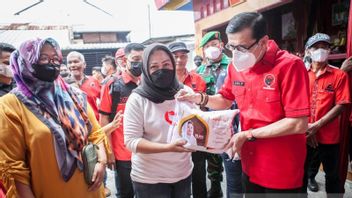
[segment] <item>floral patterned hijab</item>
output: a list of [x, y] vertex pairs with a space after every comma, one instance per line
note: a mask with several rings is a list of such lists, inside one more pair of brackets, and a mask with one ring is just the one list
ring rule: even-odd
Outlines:
[[60, 48], [57, 42], [53, 38], [28, 40], [22, 43], [18, 50], [12, 52], [10, 63], [14, 74], [14, 78], [17, 84], [17, 88], [13, 90], [13, 93], [50, 129], [53, 137], [56, 158], [59, 169], [64, 180], [68, 181], [73, 174], [76, 167], [83, 170], [81, 153], [83, 146], [87, 144], [87, 140], [88, 134], [91, 129], [91, 125], [86, 114], [87, 108], [86, 96], [80, 91], [66, 84], [60, 76], [53, 82], [47, 82], [37, 79], [33, 74], [34, 70], [32, 65], [37, 63], [39, 59], [42, 47], [46, 44], [51, 45], [55, 50], [61, 61], [62, 57]]

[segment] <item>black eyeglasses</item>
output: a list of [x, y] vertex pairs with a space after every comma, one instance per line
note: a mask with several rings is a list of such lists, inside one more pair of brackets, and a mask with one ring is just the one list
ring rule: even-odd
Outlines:
[[239, 51], [244, 53], [247, 52], [255, 45], [260, 41], [258, 40], [255, 41], [255, 42], [248, 47], [242, 46], [244, 45], [239, 45], [235, 46], [229, 43], [228, 42], [225, 46], [225, 48], [231, 51], [235, 50], [235, 49]]
[[61, 63], [61, 62], [60, 58], [55, 56], [54, 56], [51, 60], [49, 56], [43, 55], [39, 57], [39, 62], [42, 64], [47, 64], [52, 63], [58, 65], [62, 64]]

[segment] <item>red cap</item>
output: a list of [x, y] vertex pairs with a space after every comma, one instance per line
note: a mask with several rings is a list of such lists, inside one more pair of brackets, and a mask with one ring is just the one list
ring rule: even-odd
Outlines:
[[119, 58], [123, 56], [125, 56], [124, 49], [125, 48], [120, 48], [116, 51], [115, 56], [115, 58]]

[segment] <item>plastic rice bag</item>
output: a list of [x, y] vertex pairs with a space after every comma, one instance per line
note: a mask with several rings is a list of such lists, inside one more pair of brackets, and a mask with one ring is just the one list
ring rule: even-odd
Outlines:
[[227, 144], [232, 136], [233, 132], [233, 128], [232, 125], [234, 117], [239, 113], [239, 110], [233, 110], [211, 111], [205, 112], [200, 110], [197, 105], [187, 102], [183, 102], [177, 101], [175, 108], [175, 114], [172, 120], [172, 124], [169, 128], [168, 137], [168, 142], [174, 142], [182, 138], [187, 141], [187, 144], [183, 146], [186, 148], [213, 153], [220, 153], [224, 152], [224, 148]]

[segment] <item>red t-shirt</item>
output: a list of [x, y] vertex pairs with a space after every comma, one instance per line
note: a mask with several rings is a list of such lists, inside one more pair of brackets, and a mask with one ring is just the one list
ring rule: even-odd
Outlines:
[[[133, 80], [126, 72], [122, 72], [121, 77], [112, 78], [104, 85], [103, 85], [101, 97], [101, 103], [99, 111], [102, 114], [106, 115], [110, 115], [113, 101], [112, 102], [111, 87], [112, 83], [115, 85], [119, 86], [120, 96], [119, 101], [116, 112], [122, 111], [124, 114], [125, 107], [127, 100], [133, 89], [137, 87], [136, 83]], [[114, 154], [116, 160], [125, 161], [131, 161], [131, 152], [126, 148], [124, 143], [123, 124], [122, 125], [111, 134], [112, 146]], [[114, 83], [116, 81], [121, 81], [118, 83]], [[123, 123], [123, 119], [122, 122]]]
[[[349, 82], [347, 74], [343, 71], [337, 68], [328, 65], [321, 73], [317, 78], [316, 74], [310, 70], [308, 71], [310, 84], [310, 100], [311, 114], [309, 120], [310, 124], [318, 120], [328, 113], [335, 105], [340, 104], [346, 104], [350, 103]], [[319, 130], [316, 135], [318, 142], [322, 144], [335, 144], [339, 143], [340, 133], [339, 116], [321, 128]]]
[[99, 83], [94, 77], [90, 76], [85, 76], [85, 80], [84, 78], [82, 85], [79, 88], [87, 94], [87, 100], [90, 105], [94, 111], [97, 120], [99, 120], [99, 116], [98, 109], [97, 101], [100, 97], [100, 93], [101, 87]]
[[186, 77], [183, 83], [185, 85], [193, 89], [194, 92], [205, 92], [206, 90], [206, 84], [202, 77], [198, 74], [195, 72], [189, 72]]
[[[262, 127], [278, 121], [284, 118], [292, 118], [309, 116], [309, 82], [307, 72], [303, 63], [299, 58], [284, 51], [279, 49], [276, 43], [270, 40], [265, 56], [249, 70], [242, 72], [237, 72], [231, 62], [228, 68], [228, 73], [223, 86], [219, 92], [224, 98], [231, 100], [236, 100], [240, 111], [240, 118], [241, 126], [243, 131]], [[306, 156], [306, 141], [305, 134], [298, 134], [273, 138], [259, 139], [252, 142], [246, 141], [242, 148], [241, 158], [243, 171], [248, 175], [251, 182], [267, 188], [280, 189], [292, 189], [302, 187], [304, 168], [304, 164]]]

